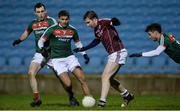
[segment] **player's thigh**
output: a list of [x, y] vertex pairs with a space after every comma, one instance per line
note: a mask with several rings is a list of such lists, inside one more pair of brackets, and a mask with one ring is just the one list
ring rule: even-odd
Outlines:
[[71, 84], [71, 81], [69, 76], [67, 72], [64, 72], [59, 75], [58, 76], [60, 80], [63, 84], [63, 85], [68, 86], [72, 85]]
[[41, 65], [45, 60], [43, 56], [39, 53], [35, 53], [32, 59], [31, 63], [29, 67], [29, 74], [37, 74], [37, 73], [41, 68], [42, 66]]
[[31, 62], [31, 65], [30, 63], [28, 74], [32, 75], [36, 75], [41, 68], [41, 64], [35, 62]]
[[112, 62], [108, 60], [108, 61], [103, 72], [102, 77], [104, 77], [109, 78], [115, 74], [116, 71], [117, 73], [118, 68], [119, 70], [120, 65], [114, 62]]
[[79, 66], [75, 68], [72, 73], [73, 73], [76, 78], [80, 81], [84, 81], [85, 79], [85, 75], [82, 69], [81, 70], [81, 66], [80, 68]]
[[73, 55], [72, 55], [68, 57], [67, 56], [66, 63], [69, 65], [67, 66], [69, 71], [72, 72], [73, 72], [76, 67], [80, 67], [80, 64], [77, 58]]
[[60, 75], [65, 72], [68, 72], [68, 68], [66, 62], [61, 60], [62, 59], [52, 59], [51, 64], [51, 66], [58, 76], [59, 75]]

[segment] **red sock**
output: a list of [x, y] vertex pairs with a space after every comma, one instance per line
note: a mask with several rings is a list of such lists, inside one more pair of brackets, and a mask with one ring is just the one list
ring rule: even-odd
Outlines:
[[39, 92], [35, 92], [37, 93], [34, 93], [34, 98], [36, 99], [40, 99], [40, 95]]

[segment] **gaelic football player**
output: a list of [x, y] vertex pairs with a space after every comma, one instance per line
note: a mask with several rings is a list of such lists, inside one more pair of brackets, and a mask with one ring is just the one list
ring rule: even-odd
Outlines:
[[[43, 62], [45, 62], [45, 59], [40, 52], [40, 50], [37, 45], [38, 41], [46, 29], [51, 26], [57, 24], [55, 19], [51, 18], [52, 17], [47, 16], [46, 9], [45, 5], [41, 3], [37, 3], [34, 7], [34, 12], [37, 17], [36, 19], [32, 20], [32, 22], [30, 22], [28, 26], [19, 38], [20, 39], [15, 40], [12, 45], [15, 46], [19, 44], [25, 40], [31, 33], [32, 32], [34, 33], [36, 46], [36, 52], [33, 57], [30, 65], [29, 68], [28, 74], [30, 82], [30, 85], [32, 89], [34, 95], [33, 102], [31, 104], [32, 107], [41, 105], [42, 101], [41, 101], [39, 92], [36, 77], [36, 75], [43, 66]], [[47, 45], [46, 48], [48, 46], [48, 42], [47, 41]]]
[[153, 23], [149, 25], [148, 25], [145, 30], [145, 32], [147, 32], [149, 36], [153, 41], [157, 41], [159, 44], [159, 46], [154, 50], [147, 52], [134, 53], [129, 56], [130, 57], [151, 57], [160, 55], [163, 51], [164, 52], [172, 59], [177, 63], [180, 64], [180, 45], [179, 40], [178, 42], [172, 34], [167, 34], [162, 32], [161, 25], [157, 23]]
[[108, 53], [109, 54], [107, 63], [101, 77], [102, 83], [101, 97], [100, 97], [98, 106], [101, 107], [105, 107], [106, 103], [106, 99], [109, 91], [110, 86], [111, 86], [120, 93], [120, 94], [123, 98], [124, 102], [120, 105], [123, 107], [127, 106], [130, 101], [133, 100], [134, 96], [131, 94], [129, 92], [118, 80], [114, 78], [120, 68], [125, 64], [127, 55], [127, 51], [124, 46], [114, 26], [116, 26], [120, 25], [120, 21], [116, 18], [108, 19], [98, 19], [98, 18], [97, 14], [93, 11], [87, 11], [84, 16], [84, 18], [83, 18], [87, 26], [92, 28], [94, 29], [94, 33], [96, 37], [90, 44], [85, 47], [74, 49], [75, 52], [79, 52], [84, 51], [96, 46], [97, 45], [101, 42]]
[[[88, 86], [86, 82], [84, 73], [79, 63], [77, 58], [74, 55], [71, 49], [71, 43], [72, 39], [74, 41], [76, 46], [80, 48], [82, 45], [79, 38], [77, 31], [73, 26], [69, 24], [70, 16], [69, 12], [65, 11], [67, 10], [63, 10], [58, 13], [58, 24], [49, 28], [42, 36], [38, 43], [39, 48], [42, 49], [44, 48], [44, 44], [48, 39], [50, 42], [50, 44], [51, 50], [49, 63], [52, 65], [50, 65], [54, 70], [57, 74], [61, 81], [65, 89], [69, 96], [70, 104], [74, 106], [78, 106], [79, 104], [72, 91], [72, 84], [68, 74], [70, 72], [78, 79], [81, 84], [83, 91], [85, 96], [90, 96], [90, 92]], [[85, 51], [80, 54], [82, 54], [85, 60], [85, 64], [89, 62], [89, 58]]]

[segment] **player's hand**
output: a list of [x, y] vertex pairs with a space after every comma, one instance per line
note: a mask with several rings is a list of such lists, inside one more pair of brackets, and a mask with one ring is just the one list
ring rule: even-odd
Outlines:
[[44, 58], [48, 58], [49, 56], [48, 52], [46, 48], [42, 48], [40, 52], [41, 52], [41, 53]]
[[14, 40], [12, 44], [14, 46], [15, 46], [22, 42], [22, 40], [18, 39], [19, 40]]
[[134, 54], [130, 54], [129, 57], [141, 57], [142, 55], [142, 53], [132, 53]]
[[80, 48], [76, 48], [72, 50], [75, 52], [75, 53], [84, 51], [84, 47]]
[[85, 60], [85, 62], [84, 60], [85, 64], [88, 64], [90, 60], [90, 59], [87, 54], [84, 54], [83, 56]]

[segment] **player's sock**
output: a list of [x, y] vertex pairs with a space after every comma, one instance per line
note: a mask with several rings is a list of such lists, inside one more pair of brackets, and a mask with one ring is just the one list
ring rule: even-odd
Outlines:
[[104, 98], [100, 98], [101, 101], [105, 101], [106, 103], [106, 99]]
[[40, 100], [40, 96], [39, 92], [35, 92], [37, 93], [34, 93], [34, 99], [39, 100]]
[[134, 99], [134, 95], [129, 93], [127, 90], [126, 92], [124, 92], [123, 96], [122, 94], [123, 98], [123, 104], [122, 102], [121, 107], [126, 107], [129, 103], [131, 101]]
[[34, 92], [34, 98], [32, 102], [30, 104], [32, 107], [39, 106], [43, 103], [42, 102], [40, 99], [40, 95], [37, 91], [35, 94]]
[[124, 90], [121, 94], [121, 96], [126, 97], [130, 94], [129, 93], [127, 90]]
[[70, 98], [69, 97], [70, 105], [73, 106], [79, 106], [79, 104], [78, 100], [74, 97]]
[[98, 107], [105, 107], [106, 103], [106, 101], [100, 99], [98, 105]]

